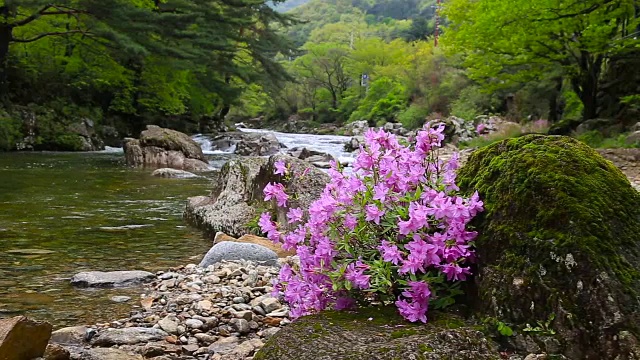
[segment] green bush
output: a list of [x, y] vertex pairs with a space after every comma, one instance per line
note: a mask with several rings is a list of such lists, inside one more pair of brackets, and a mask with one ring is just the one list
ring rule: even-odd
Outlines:
[[596, 130], [594, 130], [575, 136], [574, 137], [583, 142], [589, 146], [593, 148], [635, 148], [640, 147], [640, 144], [630, 144], [626, 143], [626, 139], [629, 134], [620, 134], [615, 137], [605, 137], [603, 134]]
[[349, 121], [367, 120], [376, 123], [382, 121], [386, 122], [391, 120], [405, 107], [407, 102], [406, 93], [406, 89], [403, 85], [388, 78], [383, 77], [373, 82], [367, 94], [358, 107], [350, 116]]
[[57, 136], [49, 143], [47, 147], [53, 150], [62, 151], [83, 151], [83, 142], [81, 136], [74, 134], [63, 134]]
[[400, 113], [397, 118], [404, 128], [411, 130], [416, 129], [422, 127], [425, 122], [425, 120], [429, 113], [429, 110], [426, 106], [414, 103], [409, 107]]
[[19, 119], [12, 117], [6, 113], [0, 112], [0, 151], [8, 151], [16, 149], [16, 144], [22, 137], [21, 130], [20, 132], [21, 122]]

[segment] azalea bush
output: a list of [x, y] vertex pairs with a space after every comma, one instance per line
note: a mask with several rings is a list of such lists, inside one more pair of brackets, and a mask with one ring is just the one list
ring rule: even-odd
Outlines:
[[[453, 303], [453, 297], [461, 293], [458, 285], [471, 274], [470, 264], [474, 259], [473, 241], [478, 234], [468, 228], [468, 223], [484, 207], [476, 192], [469, 198], [459, 196], [455, 180], [459, 164], [457, 154], [445, 162], [438, 159], [438, 150], [444, 138], [444, 126], [427, 124], [409, 144], [402, 145], [394, 134], [371, 129], [365, 134], [365, 144], [361, 148], [349, 174], [333, 162], [329, 173], [331, 180], [326, 186], [320, 198], [307, 209], [291, 208], [287, 214], [288, 224], [277, 224], [268, 212], [261, 215], [259, 225], [268, 238], [280, 244], [287, 250], [295, 249], [300, 260], [299, 266], [283, 265], [274, 291], [289, 303], [292, 317], [299, 317], [329, 308], [348, 309], [359, 305], [395, 303], [401, 315], [411, 322], [427, 322], [428, 307], [442, 308]], [[279, 207], [287, 207], [290, 198], [283, 183], [270, 183], [264, 189], [265, 201], [275, 201]], [[285, 183], [295, 175], [288, 164], [277, 162], [275, 173], [281, 175]]]

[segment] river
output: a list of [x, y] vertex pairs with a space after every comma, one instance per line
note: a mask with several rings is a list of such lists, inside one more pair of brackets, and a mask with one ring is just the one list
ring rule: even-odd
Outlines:
[[[207, 177], [187, 179], [168, 179], [151, 177], [150, 170], [138, 170], [125, 167], [122, 149], [111, 148], [104, 152], [76, 153], [38, 152], [34, 153], [0, 153], [0, 285], [0, 318], [22, 314], [52, 323], [55, 328], [110, 321], [128, 315], [132, 305], [139, 305], [140, 288], [87, 290], [69, 286], [69, 278], [80, 271], [138, 270], [156, 271], [190, 263], [197, 263], [210, 246], [197, 230], [185, 226], [181, 216], [187, 197], [207, 194], [210, 181]], [[351, 156], [342, 150], [349, 137], [274, 133], [279, 140], [289, 148], [301, 146], [330, 153], [343, 162], [350, 162]], [[201, 144], [213, 168], [219, 168], [232, 156], [213, 149], [205, 136], [195, 135], [194, 139]], [[115, 303], [110, 299], [115, 295], [124, 295], [133, 298], [127, 303]]]

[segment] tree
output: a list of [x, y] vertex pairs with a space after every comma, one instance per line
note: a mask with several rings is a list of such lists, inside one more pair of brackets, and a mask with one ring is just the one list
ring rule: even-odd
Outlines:
[[332, 102], [331, 105], [333, 109], [338, 109], [339, 101], [349, 85], [351, 80], [345, 70], [345, 66], [349, 52], [348, 48], [342, 45], [333, 43], [324, 43], [320, 44], [307, 44], [305, 47], [308, 53], [296, 60], [296, 66], [299, 70], [298, 75], [305, 79], [312, 86], [318, 85], [324, 88], [330, 93]]
[[452, 0], [446, 3], [446, 15], [450, 24], [442, 42], [454, 52], [464, 54], [465, 63], [471, 77], [495, 89], [533, 80], [548, 79], [548, 74], [557, 74], [566, 80], [584, 105], [583, 120], [592, 119], [598, 116], [597, 96], [603, 75], [611, 58], [628, 55], [638, 44], [637, 37], [632, 35], [638, 28], [637, 0], [517, 0], [508, 2], [499, 0]]

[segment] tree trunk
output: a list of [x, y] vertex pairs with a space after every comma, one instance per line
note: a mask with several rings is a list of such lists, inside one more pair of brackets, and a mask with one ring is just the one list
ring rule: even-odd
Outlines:
[[13, 27], [8, 24], [9, 10], [8, 6], [2, 6], [0, 9], [0, 30], [0, 98], [4, 98], [8, 93], [8, 86], [7, 82], [8, 72], [8, 65], [9, 45], [12, 39], [12, 33]]
[[553, 91], [549, 100], [550, 101], [549, 106], [549, 120], [552, 124], [556, 122], [560, 119], [562, 112], [561, 105], [559, 99], [561, 95], [562, 88], [563, 82], [561, 77], [554, 80], [556, 81], [555, 91]]
[[581, 65], [582, 75], [578, 84], [574, 83], [574, 87], [578, 86], [579, 87], [576, 91], [584, 106], [583, 113], [583, 121], [591, 119], [597, 118], [598, 112], [597, 96], [599, 89], [599, 80], [602, 69], [603, 56], [597, 56], [594, 58], [589, 54], [583, 51]]

